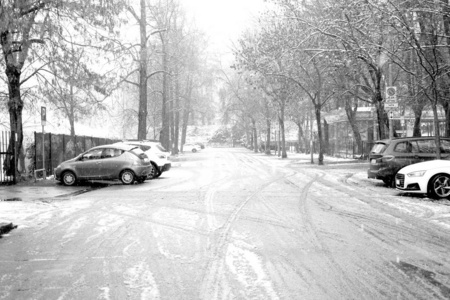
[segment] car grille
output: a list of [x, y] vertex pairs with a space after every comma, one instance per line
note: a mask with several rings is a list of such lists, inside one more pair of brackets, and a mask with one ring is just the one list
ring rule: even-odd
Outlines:
[[403, 174], [397, 173], [396, 176], [396, 186], [403, 187], [404, 187], [405, 177], [405, 175]]

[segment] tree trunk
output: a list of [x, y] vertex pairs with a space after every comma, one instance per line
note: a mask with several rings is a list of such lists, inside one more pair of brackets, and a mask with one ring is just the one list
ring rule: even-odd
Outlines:
[[252, 133], [254, 152], [257, 153], [258, 151], [258, 144], [257, 133], [256, 122], [253, 118], [251, 119], [252, 125]]
[[436, 80], [433, 80], [432, 85], [433, 96], [434, 100], [432, 104], [432, 108], [434, 119], [435, 138], [436, 150], [436, 159], [441, 159], [441, 155], [440, 146], [441, 145], [440, 140], [440, 134], [439, 121], [437, 109], [438, 97], [437, 85]]
[[297, 153], [301, 153], [301, 149], [302, 149], [301, 145], [303, 144], [305, 151], [306, 154], [306, 143], [302, 126], [302, 122], [300, 119], [297, 124], [298, 128], [298, 141], [297, 150], [296, 148]]
[[421, 120], [422, 110], [418, 110], [414, 109], [414, 117], [415, 115], [414, 124], [413, 133], [413, 137], [420, 137], [421, 135]]
[[147, 131], [147, 124], [146, 126], [148, 112], [147, 107], [147, 41], [146, 22], [147, 24], [146, 11], [145, 0], [140, 0], [141, 15], [140, 22], [140, 54], [139, 77], [139, 99], [138, 122], [138, 131], [137, 138], [140, 140], [146, 139]]
[[316, 122], [317, 126], [318, 138], [318, 145], [319, 149], [318, 150], [319, 154], [318, 163], [319, 165], [323, 165], [324, 164], [323, 159], [323, 144], [321, 120], [321, 106], [316, 104], [315, 107]]
[[181, 136], [180, 151], [183, 152], [183, 146], [186, 142], [187, 128], [189, 120], [189, 116], [191, 107], [191, 98], [193, 82], [191, 77], [189, 78], [188, 79], [188, 84], [186, 96], [184, 106], [183, 105], [182, 119], [183, 123], [182, 124]]
[[[179, 78], [180, 77], [176, 76], [175, 81], [175, 87], [174, 108], [174, 122], [173, 126], [174, 130], [173, 145], [172, 154], [176, 155], [179, 151], [179, 134], [180, 112], [180, 93]], [[178, 66], [177, 68], [174, 74], [178, 74]]]
[[270, 155], [271, 153], [271, 123], [270, 119], [267, 118], [266, 121], [267, 134], [266, 139], [265, 150], [265, 154]]
[[324, 138], [324, 153], [329, 154], [329, 126], [325, 118], [323, 120], [323, 128], [324, 134], [323, 132]]
[[282, 159], [287, 158], [286, 145], [285, 133], [284, 114], [284, 110], [283, 108], [282, 117], [280, 116], [279, 120], [280, 128], [281, 146], [281, 157]]
[[350, 104], [350, 99], [346, 99], [345, 102], [345, 109], [352, 131], [353, 137], [357, 145], [357, 150], [358, 154], [362, 154], [362, 140], [358, 125], [357, 124], [357, 120], [356, 116], [357, 110], [357, 106], [353, 109]]
[[162, 90], [162, 126], [160, 136], [160, 142], [164, 148], [169, 149], [169, 129], [168, 106], [168, 89], [167, 84], [168, 86], [167, 72], [168, 64], [167, 51], [165, 41], [163, 36], [161, 34], [162, 48], [163, 53], [162, 56], [162, 67], [164, 71], [163, 75]]
[[[17, 180], [18, 176], [18, 155], [17, 155], [22, 147], [23, 137], [22, 114], [24, 104], [21, 97], [20, 84], [21, 70], [13, 65], [7, 65], [6, 72], [8, 83], [9, 98], [8, 101], [8, 108], [10, 119], [10, 128], [12, 132], [9, 143], [8, 151], [12, 153], [14, 149], [14, 156], [5, 159], [5, 171], [7, 176], [12, 176], [13, 174]], [[17, 140], [15, 139], [17, 134]]]

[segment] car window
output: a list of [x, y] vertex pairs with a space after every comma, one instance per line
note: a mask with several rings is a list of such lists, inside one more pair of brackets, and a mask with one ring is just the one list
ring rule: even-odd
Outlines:
[[129, 145], [136, 146], [140, 148], [140, 149], [144, 151], [148, 151], [151, 147], [147, 145], [145, 145], [138, 143], [129, 143]]
[[114, 149], [114, 157], [117, 157], [123, 154], [124, 152], [124, 150], [116, 149]]
[[120, 156], [123, 152], [123, 151], [119, 149], [109, 148], [105, 148], [102, 154], [102, 158], [110, 158]]
[[418, 140], [417, 143], [418, 143], [419, 153], [435, 153], [436, 151], [435, 141], [433, 140]]
[[142, 153], [143, 154], [145, 153], [138, 147], [134, 148], [129, 151], [131, 152], [139, 157]]
[[403, 141], [405, 142], [401, 142], [397, 143], [394, 149], [395, 152], [402, 153], [411, 153], [412, 151], [412, 144], [408, 141]]
[[385, 150], [387, 147], [388, 146], [384, 143], [377, 143], [372, 147], [371, 152], [373, 154], [382, 154]]
[[83, 155], [83, 160], [87, 160], [100, 159], [103, 151], [103, 149], [95, 149], [88, 152]]
[[441, 153], [450, 153], [450, 141], [448, 140], [441, 140]]

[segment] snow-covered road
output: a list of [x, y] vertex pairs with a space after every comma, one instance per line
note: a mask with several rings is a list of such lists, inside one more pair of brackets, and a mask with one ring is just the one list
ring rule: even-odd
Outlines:
[[[432, 201], [427, 198], [405, 196], [376, 182], [365, 178], [366, 170], [363, 164], [331, 164], [324, 166], [313, 166], [301, 160], [286, 160], [253, 153], [245, 149], [227, 149], [223, 148], [187, 155], [159, 179], [132, 186], [115, 185], [69, 198], [31, 202], [27, 214], [18, 214], [17, 228], [0, 241], [0, 299], [394, 299], [450, 299], [450, 261], [448, 253], [450, 242], [450, 204], [448, 200]], [[25, 206], [25, 202], [12, 204]]]

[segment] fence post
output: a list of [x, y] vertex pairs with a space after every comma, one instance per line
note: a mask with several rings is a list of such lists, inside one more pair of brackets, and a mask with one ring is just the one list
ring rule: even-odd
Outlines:
[[35, 130], [34, 133], [34, 164], [33, 162], [34, 166], [33, 171], [37, 169], [37, 141], [36, 143], [37, 139], [37, 135]]
[[53, 174], [53, 170], [52, 153], [52, 135], [53, 134], [49, 133], [49, 167], [50, 167], [48, 175], [49, 174]]

